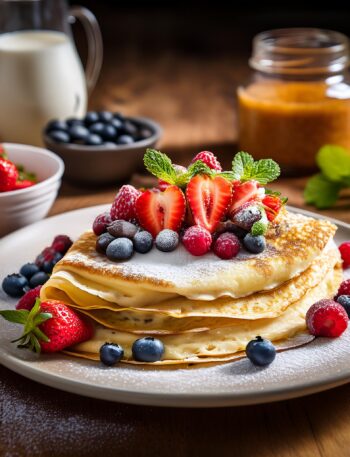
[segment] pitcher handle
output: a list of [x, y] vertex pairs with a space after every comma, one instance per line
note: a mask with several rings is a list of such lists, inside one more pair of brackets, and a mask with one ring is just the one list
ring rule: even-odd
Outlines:
[[95, 86], [101, 70], [103, 58], [103, 44], [101, 32], [96, 18], [92, 12], [84, 7], [78, 6], [74, 6], [70, 8], [69, 14], [70, 13], [71, 18], [80, 20], [86, 33], [88, 44], [88, 57], [85, 71], [88, 95], [90, 95]]

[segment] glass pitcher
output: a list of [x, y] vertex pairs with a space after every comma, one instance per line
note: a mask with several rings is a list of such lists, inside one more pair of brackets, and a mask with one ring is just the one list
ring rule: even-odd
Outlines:
[[[0, 0], [0, 137], [2, 141], [42, 145], [42, 130], [48, 121], [55, 118], [81, 117], [86, 111], [88, 94], [94, 89], [102, 64], [102, 38], [98, 24], [93, 14], [85, 8], [76, 6], [69, 9], [65, 0]], [[85, 74], [72, 37], [70, 24], [76, 18], [82, 21], [87, 37], [88, 43], [88, 56]]]

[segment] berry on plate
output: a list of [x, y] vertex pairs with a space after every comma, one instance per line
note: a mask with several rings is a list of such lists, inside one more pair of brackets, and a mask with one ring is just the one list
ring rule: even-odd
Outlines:
[[144, 362], [153, 362], [160, 361], [164, 353], [164, 346], [162, 342], [158, 339], [151, 337], [145, 337], [138, 339], [133, 343], [132, 348], [132, 353], [134, 360]]
[[131, 258], [134, 252], [133, 249], [133, 244], [131, 240], [127, 238], [117, 238], [108, 244], [106, 251], [107, 258], [112, 261], [126, 260]]
[[37, 299], [34, 306], [30, 311], [23, 309], [15, 311], [11, 310], [0, 311], [0, 315], [10, 322], [22, 324], [25, 328], [25, 332], [17, 341], [20, 347], [25, 347], [38, 353], [43, 352], [57, 352], [71, 346], [87, 340], [91, 338], [93, 333], [93, 326], [89, 321], [74, 311], [64, 303], [56, 300], [49, 300], [41, 302]]
[[136, 203], [141, 194], [141, 192], [134, 187], [130, 185], [123, 185], [118, 192], [114, 201], [111, 208], [110, 213], [112, 220], [121, 219], [128, 221], [133, 221], [137, 219], [136, 210]]
[[283, 205], [282, 201], [278, 196], [274, 195], [266, 195], [262, 200], [267, 217], [270, 222], [274, 220], [277, 216], [279, 212]]
[[255, 222], [259, 221], [262, 217], [262, 213], [259, 207], [253, 202], [247, 202], [235, 210], [231, 217], [231, 221], [236, 225], [241, 228], [247, 231], [250, 231]]
[[229, 181], [220, 176], [212, 177], [205, 175], [197, 175], [191, 179], [187, 187], [186, 192], [187, 199], [192, 213], [193, 218], [196, 224], [201, 226], [210, 232], [214, 232], [219, 223], [226, 213], [231, 200], [232, 186]]
[[240, 249], [240, 244], [239, 240], [235, 234], [229, 232], [225, 232], [219, 236], [216, 240], [213, 245], [213, 250], [216, 255], [222, 259], [231, 259], [237, 255]]
[[6, 159], [0, 158], [0, 192], [4, 192], [14, 190], [19, 175], [16, 167], [13, 163]]
[[19, 273], [26, 277], [29, 280], [32, 276], [40, 271], [40, 268], [34, 263], [25, 263], [20, 269]]
[[254, 340], [251, 340], [248, 344], [246, 348], [246, 354], [248, 358], [254, 365], [261, 366], [266, 366], [271, 364], [274, 360], [276, 356], [276, 350], [273, 344], [269, 340], [265, 339], [264, 340], [261, 336], [257, 336]]
[[119, 362], [122, 358], [124, 356], [124, 352], [123, 348], [119, 345], [114, 343], [106, 343], [101, 346], [99, 353], [100, 355], [100, 360], [104, 365], [108, 366], [112, 366]]
[[169, 252], [174, 251], [177, 247], [179, 243], [179, 237], [178, 233], [172, 230], [166, 229], [165, 229], [158, 233], [158, 234], [155, 240], [155, 244], [158, 250], [165, 252]]
[[26, 292], [17, 303], [16, 308], [17, 310], [21, 309], [25, 309], [30, 311], [33, 307], [35, 305], [36, 299], [40, 297], [40, 291], [42, 287], [43, 286], [39, 285], [38, 286]]
[[188, 228], [183, 235], [182, 242], [184, 246], [192, 255], [197, 256], [201, 256], [207, 253], [210, 249], [212, 242], [212, 237], [210, 232], [204, 228], [198, 225], [194, 226]]
[[153, 237], [156, 237], [159, 232], [164, 229], [168, 229], [178, 232], [184, 219], [186, 208], [185, 197], [181, 190], [177, 186], [171, 185], [165, 191], [161, 192], [158, 190], [146, 190], [138, 199], [136, 203], [136, 209], [139, 222], [143, 228], [151, 233]]
[[343, 261], [343, 267], [346, 268], [350, 266], [350, 241], [348, 241], [343, 243], [339, 246], [339, 250]]
[[196, 162], [196, 161], [200, 160], [204, 163], [210, 168], [217, 171], [221, 172], [222, 171], [222, 167], [215, 155], [212, 152], [208, 151], [202, 151], [195, 156], [191, 162], [192, 163]]
[[4, 278], [2, 283], [2, 287], [5, 293], [10, 296], [14, 298], [18, 298], [24, 295], [24, 294], [29, 288], [29, 286], [27, 278], [21, 274], [10, 274]]
[[347, 328], [349, 319], [347, 313], [342, 305], [330, 299], [324, 299], [317, 302], [310, 307], [306, 315], [306, 323], [311, 334], [316, 336], [331, 337], [339, 337]]
[[342, 295], [338, 297], [336, 301], [344, 308], [350, 318], [350, 295]]
[[120, 237], [125, 237], [130, 239], [134, 239], [133, 238], [138, 231], [138, 227], [130, 222], [123, 220], [115, 220], [109, 225], [107, 229], [109, 233], [113, 236], [117, 238]]
[[256, 254], [260, 253], [264, 251], [266, 247], [266, 240], [264, 236], [262, 235], [255, 236], [249, 233], [243, 238], [243, 244], [246, 249], [247, 250], [252, 253]]
[[235, 181], [233, 184], [232, 201], [229, 212], [231, 214], [238, 208], [244, 205], [247, 201], [259, 200], [261, 191], [257, 182], [255, 181], [247, 181], [242, 183], [239, 181]]
[[52, 248], [53, 248], [55, 252], [59, 252], [60, 253], [65, 254], [72, 245], [73, 243], [71, 239], [66, 235], [57, 235], [54, 239], [52, 243]]
[[350, 295], [350, 278], [342, 282], [337, 293], [336, 298], [340, 296], [341, 295]]
[[96, 251], [102, 254], [105, 254], [108, 246], [111, 242], [115, 240], [115, 238], [109, 233], [103, 233], [97, 238], [96, 243]]
[[112, 223], [112, 219], [110, 214], [108, 211], [97, 216], [94, 221], [92, 227], [94, 232], [96, 236], [98, 236], [107, 231], [107, 227]]
[[152, 249], [153, 245], [153, 239], [152, 234], [146, 231], [141, 231], [137, 233], [136, 233], [133, 239], [134, 248], [136, 252], [144, 254], [148, 252]]
[[44, 248], [42, 252], [36, 257], [35, 261], [36, 265], [38, 265], [39, 268], [42, 268], [45, 262], [51, 262], [54, 258], [56, 254], [56, 253], [55, 249], [50, 246], [45, 248]]
[[44, 285], [48, 280], [49, 279], [49, 275], [45, 272], [44, 271], [40, 271], [32, 276], [29, 281], [29, 284], [31, 288], [34, 288], [40, 285]]

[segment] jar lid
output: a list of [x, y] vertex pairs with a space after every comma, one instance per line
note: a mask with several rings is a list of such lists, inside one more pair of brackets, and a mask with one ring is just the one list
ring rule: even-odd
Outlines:
[[288, 28], [286, 29], [279, 29], [263, 32], [255, 36], [253, 43], [253, 53], [249, 62], [251, 67], [264, 73], [290, 75], [333, 74], [340, 73], [350, 65], [349, 52], [349, 39], [341, 33], [328, 30], [313, 28]]

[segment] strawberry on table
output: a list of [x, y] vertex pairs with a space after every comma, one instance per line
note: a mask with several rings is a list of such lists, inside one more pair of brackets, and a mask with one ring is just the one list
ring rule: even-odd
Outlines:
[[93, 327], [90, 321], [78, 314], [62, 302], [55, 300], [49, 300], [41, 302], [38, 298], [30, 312], [26, 309], [0, 311], [0, 315], [10, 322], [24, 325], [24, 331], [22, 336], [13, 342], [19, 342], [18, 347], [30, 349], [37, 353], [44, 352], [48, 353], [61, 351], [66, 348], [87, 340], [91, 338], [93, 334]]
[[210, 168], [217, 171], [221, 172], [222, 171], [222, 167], [220, 163], [216, 157], [212, 152], [208, 151], [203, 151], [199, 153], [193, 158], [193, 159], [191, 163], [193, 163], [199, 160], [200, 160], [204, 163]]
[[163, 192], [156, 190], [147, 190], [137, 199], [136, 206], [137, 217], [139, 222], [143, 228], [151, 233], [153, 237], [156, 237], [158, 233], [164, 229], [168, 229], [178, 232], [185, 217], [186, 205], [185, 198], [183, 193], [177, 186], [171, 185]]
[[206, 175], [197, 175], [191, 179], [187, 187], [186, 194], [193, 218], [196, 224], [213, 233], [221, 220], [225, 215], [229, 206], [231, 201], [232, 187], [231, 183], [222, 177], [218, 176], [213, 177]]
[[4, 192], [14, 190], [18, 179], [18, 171], [15, 165], [11, 162], [3, 158], [0, 158], [0, 192]]
[[111, 208], [110, 213], [112, 220], [122, 219], [128, 221], [133, 221], [137, 219], [136, 210], [136, 202], [141, 194], [141, 192], [131, 185], [123, 185], [118, 192], [114, 201]]

